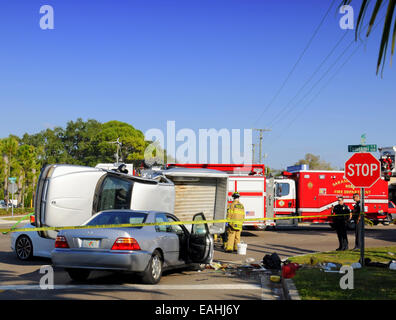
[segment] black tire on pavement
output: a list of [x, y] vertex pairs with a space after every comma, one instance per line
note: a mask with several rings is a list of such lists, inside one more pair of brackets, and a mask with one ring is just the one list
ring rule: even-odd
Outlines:
[[17, 238], [15, 245], [15, 251], [18, 258], [19, 259], [24, 261], [29, 260], [33, 257], [33, 245], [31, 239], [26, 235], [21, 235], [21, 236]]
[[393, 222], [392, 215], [390, 214], [388, 214], [386, 220], [381, 223], [386, 226], [391, 224], [392, 220]]
[[155, 250], [153, 253], [151, 258], [143, 274], [142, 279], [143, 283], [150, 284], [155, 284], [159, 282], [161, 278], [162, 274], [163, 260], [161, 255], [159, 251]]
[[80, 282], [86, 281], [87, 280], [89, 276], [91, 271], [88, 269], [76, 269], [72, 268], [74, 269], [66, 269], [67, 272], [72, 280]]

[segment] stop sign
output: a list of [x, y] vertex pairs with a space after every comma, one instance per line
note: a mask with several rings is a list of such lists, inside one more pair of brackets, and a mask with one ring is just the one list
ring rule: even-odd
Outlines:
[[353, 185], [357, 188], [369, 188], [380, 178], [381, 174], [381, 168], [379, 160], [374, 157], [371, 153], [355, 153], [350, 159], [346, 161], [345, 166], [345, 178]]

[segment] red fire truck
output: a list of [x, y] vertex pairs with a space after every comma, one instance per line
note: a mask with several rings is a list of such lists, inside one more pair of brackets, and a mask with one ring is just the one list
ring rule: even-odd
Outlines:
[[[245, 222], [244, 226], [253, 226], [260, 229], [269, 226], [295, 226], [300, 222], [322, 223], [331, 222], [330, 214], [332, 206], [337, 204], [337, 197], [342, 195], [347, 205], [351, 208], [354, 202], [352, 198], [354, 193], [360, 193], [359, 189], [354, 188], [344, 177], [344, 171], [308, 170], [307, 165], [289, 167], [280, 177], [266, 177], [264, 165], [255, 164], [251, 165], [237, 164], [169, 164], [168, 167], [204, 168], [223, 171], [229, 173], [229, 181], [228, 192], [230, 199], [233, 192], [238, 191], [246, 212], [246, 218], [266, 218], [266, 221]], [[375, 224], [381, 222], [385, 224], [389, 222], [388, 207], [388, 183], [380, 178], [370, 189], [365, 190], [365, 210], [367, 217]], [[290, 219], [276, 219], [280, 217], [290, 217]], [[300, 216], [293, 220], [293, 216]]]

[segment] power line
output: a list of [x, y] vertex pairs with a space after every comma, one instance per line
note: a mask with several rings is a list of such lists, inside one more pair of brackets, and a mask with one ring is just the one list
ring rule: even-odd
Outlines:
[[314, 77], [319, 71], [321, 68], [334, 52], [340, 44], [344, 39], [348, 33], [349, 32], [344, 32], [342, 36], [338, 41], [333, 47], [327, 55], [318, 66], [308, 79], [292, 98], [289, 101], [286, 106], [281, 109], [275, 116], [268, 125], [268, 127], [271, 127], [285, 111], [289, 109], [289, 107], [293, 101], [295, 99], [296, 99], [299, 94], [304, 90], [307, 85]]
[[[364, 43], [365, 42], [361, 42], [353, 51], [342, 64], [334, 73], [322, 87], [315, 95], [303, 108], [300, 113], [297, 114], [289, 123], [286, 127], [286, 128], [290, 128], [291, 125], [296, 121], [298, 117], [302, 115], [304, 112], [320, 94], [334, 78], [338, 73], [346, 64], [352, 57], [360, 48]], [[321, 78], [311, 89], [308, 93], [310, 93], [315, 86], [319, 83], [330, 70], [338, 61], [338, 58], [335, 63], [331, 66]], [[278, 136], [271, 140], [271, 142], [278, 140], [282, 135], [285, 131], [286, 130], [282, 130]], [[346, 52], [354, 41], [353, 40], [343, 52], [341, 56]], [[385, 17], [384, 15], [383, 18], [373, 27], [373, 31]], [[304, 99], [307, 95], [307, 94], [302, 98]]]
[[[279, 122], [279, 121], [280, 120], [276, 121], [279, 117], [282, 114], [288, 109], [292, 102], [300, 93], [313, 78], [318, 72], [324, 64], [343, 40], [348, 33], [348, 29], [341, 37], [335, 45], [330, 51], [324, 59], [311, 75], [307, 81], [304, 84], [297, 92], [294, 96], [294, 97], [290, 99], [287, 105], [283, 108], [277, 114], [268, 125], [268, 127], [271, 127], [274, 123]], [[355, 42], [352, 40], [349, 44], [347, 48], [348, 48]], [[338, 58], [337, 60], [342, 57], [345, 52], [343, 52]], [[369, 24], [368, 22], [365, 27], [366, 28]], [[380, 8], [382, 8], [383, 4], [382, 5], [381, 3]], [[322, 77], [319, 81], [319, 82], [322, 80], [323, 76]], [[300, 99], [299, 103], [300, 102], [304, 99]], [[312, 91], [313, 87], [312, 87], [310, 91]], [[328, 70], [326, 73], [331, 70]], [[333, 66], [336, 64], [335, 62]]]
[[295, 63], [280, 87], [258, 118], [257, 117], [254, 123], [255, 125], [268, 110], [279, 95], [294, 72], [297, 66], [309, 48], [313, 40], [316, 36], [319, 30], [320, 29], [334, 4], [335, 0], [333, 0], [330, 5], [322, 19], [317, 27], [314, 32], [304, 49]]

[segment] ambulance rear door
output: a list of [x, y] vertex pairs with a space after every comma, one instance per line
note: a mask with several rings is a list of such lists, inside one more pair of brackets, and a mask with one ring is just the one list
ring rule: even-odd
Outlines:
[[237, 191], [240, 195], [240, 201], [243, 205], [245, 210], [245, 219], [260, 219], [262, 220], [250, 221], [245, 221], [243, 226], [253, 226], [261, 229], [265, 228], [265, 223], [262, 218], [264, 218], [265, 206], [265, 176], [232, 176], [232, 174], [229, 178], [229, 193], [228, 191], [229, 198], [229, 202], [233, 201], [232, 200], [232, 194]]

